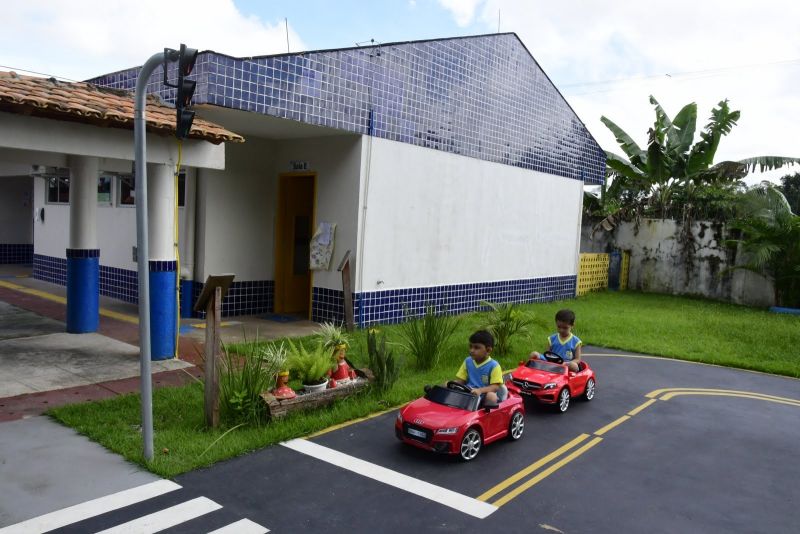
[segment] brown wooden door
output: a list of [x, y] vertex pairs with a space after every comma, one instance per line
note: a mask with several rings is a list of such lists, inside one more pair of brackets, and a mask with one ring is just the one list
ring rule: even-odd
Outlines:
[[311, 284], [311, 274], [309, 268], [309, 245], [313, 230], [314, 220], [314, 175], [280, 175], [279, 186], [275, 258], [276, 262], [275, 299], [275, 312], [298, 314], [309, 318], [309, 311]]

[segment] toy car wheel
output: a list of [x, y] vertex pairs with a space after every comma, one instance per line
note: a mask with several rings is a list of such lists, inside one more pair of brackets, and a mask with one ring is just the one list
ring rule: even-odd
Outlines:
[[570, 392], [568, 388], [564, 387], [559, 393], [558, 398], [556, 405], [556, 409], [561, 413], [563, 413], [567, 411], [569, 407], [571, 398]]
[[480, 434], [476, 429], [472, 428], [467, 431], [461, 441], [460, 454], [461, 459], [465, 461], [471, 461], [477, 456], [481, 449], [482, 445], [482, 440]]
[[593, 378], [589, 378], [586, 383], [585, 390], [584, 389], [583, 399], [586, 401], [590, 401], [594, 398], [595, 394], [595, 382]]
[[521, 412], [517, 411], [513, 415], [510, 421], [509, 426], [508, 436], [510, 440], [514, 441], [519, 439], [522, 437], [524, 430], [524, 417]]

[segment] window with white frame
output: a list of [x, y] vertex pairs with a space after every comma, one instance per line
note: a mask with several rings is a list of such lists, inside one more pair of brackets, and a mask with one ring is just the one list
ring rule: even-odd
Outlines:
[[117, 199], [117, 204], [120, 206], [135, 206], [135, 176], [131, 174], [118, 174], [117, 189], [118, 194]]
[[109, 173], [101, 172], [98, 178], [97, 189], [97, 202], [99, 206], [109, 206], [113, 205], [112, 190], [113, 192], [113, 181], [114, 175]]
[[58, 169], [56, 173], [45, 175], [46, 183], [46, 203], [53, 204], [69, 204], [69, 194], [70, 184], [69, 171], [66, 169]]

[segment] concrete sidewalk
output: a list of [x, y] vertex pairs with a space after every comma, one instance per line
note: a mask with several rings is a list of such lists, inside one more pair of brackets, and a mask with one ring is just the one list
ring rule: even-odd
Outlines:
[[[100, 322], [97, 334], [65, 334], [66, 288], [31, 278], [28, 274], [30, 267], [2, 265], [0, 269], [0, 423], [40, 414], [52, 407], [77, 402], [96, 400], [139, 391], [138, 309], [136, 305], [100, 296]], [[205, 333], [203, 319], [183, 319], [178, 342], [178, 358], [152, 363], [154, 387], [181, 385], [202, 376], [202, 357]], [[257, 317], [236, 317], [223, 319], [221, 338], [227, 344], [248, 340], [308, 335], [319, 327], [315, 322], [301, 320], [279, 322]]]

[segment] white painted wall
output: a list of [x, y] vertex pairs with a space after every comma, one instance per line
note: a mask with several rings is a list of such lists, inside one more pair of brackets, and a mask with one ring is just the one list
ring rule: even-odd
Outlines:
[[290, 162], [297, 160], [309, 162], [309, 170], [317, 173], [316, 222], [337, 222], [334, 257], [329, 271], [314, 271], [313, 285], [341, 289], [341, 275], [335, 270], [344, 252], [351, 248], [355, 255], [361, 139], [357, 136], [328, 136], [320, 138], [273, 141], [249, 136], [246, 144], [228, 145], [226, 157], [227, 167], [225, 171], [199, 171], [197, 245], [198, 270], [194, 279], [203, 282], [208, 274], [235, 273], [237, 281], [274, 279], [274, 237], [277, 208], [277, 187], [279, 174], [291, 171]]
[[196, 268], [194, 280], [204, 282], [208, 274], [235, 273], [235, 281], [264, 280], [273, 279], [273, 234], [275, 194], [274, 163], [275, 144], [268, 140], [249, 137], [244, 144], [227, 144], [226, 149], [226, 171], [217, 171], [202, 169], [198, 170], [198, 205], [196, 235]]
[[33, 179], [28, 176], [8, 176], [0, 178], [0, 222], [0, 244], [28, 244], [33, 242], [33, 224], [32, 220], [33, 214], [32, 204], [33, 186]]
[[357, 281], [358, 291], [372, 291], [396, 288], [521, 279], [577, 274], [577, 267], [583, 182], [396, 142], [372, 138], [364, 141], [364, 176], [360, 195], [367, 208], [359, 223], [364, 235], [362, 284]]
[[34, 179], [34, 193], [33, 197], [34, 213], [38, 213], [44, 207], [44, 220], [36, 220], [33, 225], [34, 239], [34, 253], [37, 254], [65, 258], [69, 237], [69, 206], [60, 204], [45, 204], [47, 182], [43, 179], [38, 177]]
[[317, 172], [316, 211], [315, 216], [316, 224], [323, 222], [331, 222], [337, 225], [332, 259], [328, 270], [314, 270], [312, 282], [314, 286], [342, 290], [341, 273], [336, 270], [346, 251], [351, 249], [351, 279], [353, 275], [357, 249], [357, 236], [362, 140], [362, 136], [345, 136], [329, 137], [281, 141], [277, 143], [275, 176], [289, 170], [290, 161], [307, 161], [311, 170]]
[[[136, 227], [136, 211], [134, 206], [110, 206], [98, 203], [96, 214], [97, 245], [100, 250], [100, 265], [114, 267], [135, 271], [138, 267], [132, 256], [132, 248], [137, 244]], [[35, 210], [45, 207], [45, 221], [34, 221], [34, 253], [63, 258], [69, 241], [69, 206], [60, 204], [46, 204], [46, 180], [39, 178], [33, 178], [34, 187], [33, 200]], [[184, 236], [189, 222], [185, 208], [179, 208], [180, 235], [179, 242], [183, 254], [186, 249]], [[193, 183], [194, 169], [189, 169], [186, 195], [187, 203], [193, 200]], [[100, 170], [124, 170], [118, 165], [108, 164], [101, 159]], [[116, 203], [116, 189], [118, 185], [115, 180], [112, 186], [112, 197]], [[126, 168], [131, 169], [129, 161]]]

